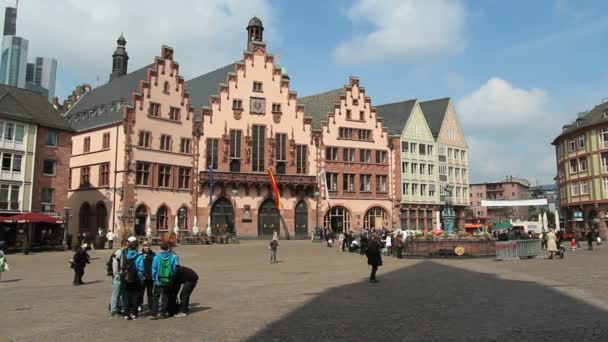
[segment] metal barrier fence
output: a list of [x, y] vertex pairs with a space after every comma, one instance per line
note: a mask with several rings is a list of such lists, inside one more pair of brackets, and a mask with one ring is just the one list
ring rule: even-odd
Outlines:
[[532, 239], [530, 240], [523, 240], [501, 241], [496, 241], [496, 259], [499, 260], [519, 260], [519, 259], [536, 257], [542, 255], [542, 247], [541, 240], [537, 239]]

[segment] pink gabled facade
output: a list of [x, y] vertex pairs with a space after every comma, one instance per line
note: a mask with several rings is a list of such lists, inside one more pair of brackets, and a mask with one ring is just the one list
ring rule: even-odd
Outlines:
[[522, 200], [529, 199], [529, 184], [526, 180], [514, 178], [509, 176], [504, 181], [487, 183], [470, 184], [470, 206], [474, 216], [479, 217], [486, 217], [493, 222], [499, 222], [511, 219], [528, 220], [528, 206], [518, 207], [494, 208], [481, 206], [482, 200]]

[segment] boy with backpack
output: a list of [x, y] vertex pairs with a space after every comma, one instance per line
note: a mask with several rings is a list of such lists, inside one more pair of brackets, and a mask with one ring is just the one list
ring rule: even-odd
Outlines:
[[170, 245], [166, 241], [161, 244], [161, 252], [156, 255], [153, 259], [152, 266], [152, 278], [154, 282], [154, 288], [153, 292], [154, 296], [154, 306], [152, 319], [166, 318], [167, 314], [167, 309], [169, 302], [169, 297], [172, 297], [173, 285], [177, 267], [179, 264], [179, 257], [171, 252], [169, 249]]
[[143, 246], [137, 266], [139, 277], [141, 280], [141, 289], [139, 299], [139, 308], [143, 307], [144, 297], [144, 293], [147, 293], [147, 298], [148, 310], [153, 313], [153, 291], [154, 283], [152, 277], [152, 264], [155, 254], [152, 250], [150, 246], [150, 242], [146, 241], [143, 244]]
[[138, 251], [137, 239], [133, 237], [129, 239], [130, 243], [127, 251], [122, 253], [124, 260], [122, 265], [121, 274], [121, 280], [124, 291], [123, 297], [124, 309], [124, 319], [129, 320], [136, 319], [138, 314], [138, 309], [140, 289], [140, 280], [137, 266], [140, 255]]

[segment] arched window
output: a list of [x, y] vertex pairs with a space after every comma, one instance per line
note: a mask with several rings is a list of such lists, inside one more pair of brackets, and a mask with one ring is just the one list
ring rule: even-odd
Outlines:
[[350, 213], [346, 208], [339, 206], [331, 207], [331, 211], [327, 212], [324, 218], [324, 228], [330, 228], [336, 232], [348, 231], [351, 230], [351, 217]]
[[156, 216], [157, 231], [166, 230], [168, 230], [169, 227], [168, 222], [168, 218], [169, 214], [168, 209], [166, 206], [161, 206], [158, 210]]
[[81, 206], [79, 213], [79, 230], [82, 231], [89, 231], [90, 229], [91, 208], [88, 202], [84, 202]]
[[135, 215], [135, 222], [134, 226], [135, 234], [139, 236], [143, 236], [146, 235], [146, 227], [148, 216], [147, 210], [145, 205], [141, 204], [136, 208]]
[[372, 207], [366, 212], [364, 219], [364, 227], [369, 229], [373, 228], [377, 229], [388, 228], [389, 224], [388, 219], [388, 215], [385, 210], [380, 207]]
[[107, 228], [107, 209], [104, 203], [100, 202], [99, 202], [96, 207], [97, 228], [101, 228], [104, 230], [108, 229]]

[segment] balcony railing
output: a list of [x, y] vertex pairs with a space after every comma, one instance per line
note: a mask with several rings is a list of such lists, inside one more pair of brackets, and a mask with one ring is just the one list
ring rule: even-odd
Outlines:
[[[238, 173], [214, 171], [213, 174], [213, 180], [214, 184], [230, 183], [235, 184], [269, 184], [269, 176], [265, 173]], [[316, 186], [316, 176], [300, 175], [294, 175], [276, 174], [275, 179], [278, 185], [288, 185], [295, 186], [299, 185], [306, 186]], [[209, 183], [209, 174], [206, 170], [199, 173], [199, 181], [201, 185]]]

